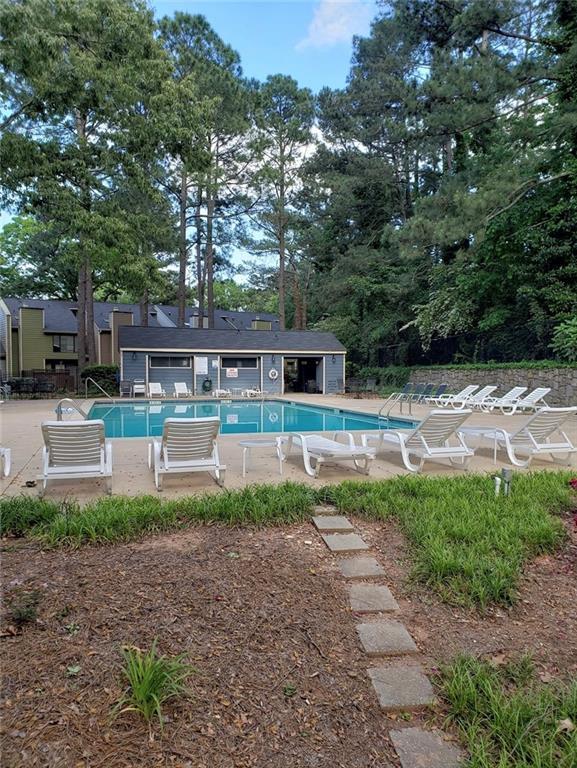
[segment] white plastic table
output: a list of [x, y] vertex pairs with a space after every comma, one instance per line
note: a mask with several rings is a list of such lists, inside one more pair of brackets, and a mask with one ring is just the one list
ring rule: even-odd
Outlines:
[[250, 463], [251, 452], [253, 448], [261, 448], [272, 447], [276, 448], [277, 457], [279, 462], [279, 474], [283, 475], [283, 470], [282, 466], [283, 462], [282, 443], [287, 441], [287, 437], [270, 437], [272, 438], [252, 439], [243, 440], [238, 443], [243, 448], [242, 475], [245, 478], [247, 469]]

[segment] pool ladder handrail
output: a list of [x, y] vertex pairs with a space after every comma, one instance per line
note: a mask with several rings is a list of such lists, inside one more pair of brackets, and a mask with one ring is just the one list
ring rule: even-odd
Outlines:
[[85, 380], [85, 399], [88, 399], [88, 383], [91, 382], [105, 395], [108, 399], [113, 400], [109, 393], [103, 389], [101, 385], [91, 377], [87, 377]]
[[87, 414], [78, 403], [74, 400], [70, 398], [62, 398], [57, 404], [55, 410], [58, 421], [62, 421], [62, 404], [66, 402], [71, 403], [73, 408], [81, 415], [83, 419], [87, 419]]

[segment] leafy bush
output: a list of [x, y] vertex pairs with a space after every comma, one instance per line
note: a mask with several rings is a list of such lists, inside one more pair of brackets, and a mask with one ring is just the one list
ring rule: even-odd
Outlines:
[[555, 353], [562, 359], [572, 363], [577, 363], [577, 317], [573, 317], [557, 326], [554, 332], [551, 346]]
[[391, 366], [383, 368], [377, 367], [368, 367], [360, 368], [358, 372], [358, 377], [364, 380], [371, 378], [377, 379], [377, 384], [385, 388], [392, 388], [399, 389], [403, 387], [407, 382], [411, 373], [411, 368], [403, 366]]
[[[89, 365], [84, 368], [81, 373], [81, 378], [83, 382], [88, 378], [92, 378], [109, 394], [118, 394], [118, 379], [119, 367], [116, 365]], [[93, 391], [97, 393], [98, 389], [89, 382], [89, 392], [91, 386]]]
[[187, 692], [185, 682], [195, 669], [184, 661], [183, 655], [171, 658], [157, 654], [156, 640], [148, 652], [144, 652], [137, 648], [123, 648], [124, 664], [122, 672], [128, 683], [127, 689], [115, 708], [115, 714], [126, 712], [137, 712], [150, 724], [156, 715], [162, 728], [163, 723], [162, 706], [169, 700]]
[[536, 682], [531, 662], [525, 657], [497, 668], [487, 662], [468, 657], [460, 657], [451, 665], [443, 668], [437, 680], [441, 695], [449, 707], [449, 719], [458, 729], [469, 751], [471, 768], [489, 768], [500, 766], [508, 768], [574, 768], [577, 762], [577, 681], [569, 686], [556, 685], [546, 686]]

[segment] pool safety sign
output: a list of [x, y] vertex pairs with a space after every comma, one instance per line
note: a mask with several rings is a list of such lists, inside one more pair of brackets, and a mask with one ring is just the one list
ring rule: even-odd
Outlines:
[[196, 375], [208, 375], [208, 357], [195, 356], [194, 361], [195, 371]]
[[226, 377], [229, 378], [238, 378], [238, 368], [227, 368], [226, 371]]

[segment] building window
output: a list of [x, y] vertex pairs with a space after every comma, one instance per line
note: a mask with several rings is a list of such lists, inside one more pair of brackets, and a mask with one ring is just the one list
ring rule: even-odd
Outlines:
[[53, 335], [53, 352], [70, 353], [76, 353], [76, 336], [72, 335]]
[[221, 361], [221, 367], [225, 369], [231, 368], [258, 369], [258, 357], [223, 357]]
[[150, 356], [150, 368], [191, 368], [191, 357], [187, 356]]
[[251, 330], [263, 330], [268, 331], [272, 330], [272, 321], [257, 320], [252, 320], [251, 325]]

